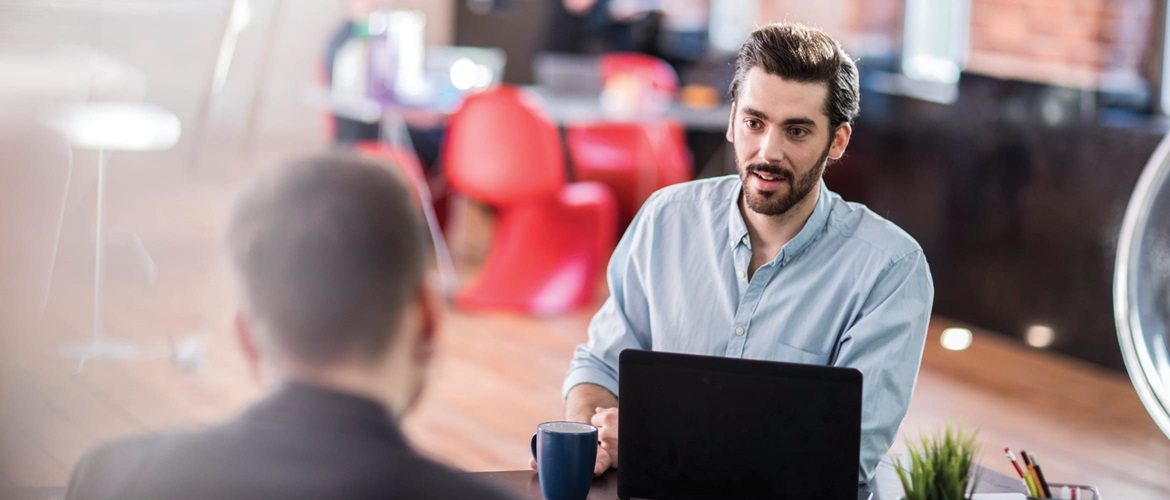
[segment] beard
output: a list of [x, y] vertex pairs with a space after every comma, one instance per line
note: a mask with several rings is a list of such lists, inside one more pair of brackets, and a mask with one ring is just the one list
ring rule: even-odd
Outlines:
[[[738, 156], [736, 161], [743, 188], [745, 203], [752, 211], [767, 216], [775, 216], [783, 214], [802, 201], [816, 188], [826, 168], [832, 135], [830, 141], [814, 164], [809, 167], [804, 175], [799, 176], [792, 170], [779, 163], [755, 162], [745, 166], [739, 163]], [[748, 178], [756, 171], [787, 182], [790, 188], [786, 194], [782, 194], [778, 191], [759, 191], [752, 187]]]

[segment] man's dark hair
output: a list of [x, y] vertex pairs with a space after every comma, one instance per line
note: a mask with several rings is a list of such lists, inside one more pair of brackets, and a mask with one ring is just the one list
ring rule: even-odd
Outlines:
[[750, 69], [758, 67], [770, 74], [789, 80], [805, 83], [826, 83], [828, 90], [824, 110], [834, 130], [843, 123], [851, 123], [859, 111], [858, 73], [854, 62], [835, 40], [821, 30], [797, 24], [785, 23], [774, 23], [755, 29], [741, 46], [735, 61], [735, 73], [729, 89], [729, 95], [733, 103], [737, 100], [742, 83]]
[[231, 258], [237, 274], [246, 309], [264, 336], [281, 354], [300, 362], [319, 365], [355, 355], [371, 359], [383, 353], [401, 321], [407, 303], [417, 295], [430, 260], [425, 226], [406, 183], [393, 166], [354, 154], [329, 153], [296, 160], [254, 182], [236, 201], [226, 236]]

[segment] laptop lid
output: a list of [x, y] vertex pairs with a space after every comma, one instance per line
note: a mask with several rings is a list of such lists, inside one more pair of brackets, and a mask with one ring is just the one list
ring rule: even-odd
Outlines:
[[459, 105], [467, 94], [483, 90], [495, 85], [501, 81], [506, 63], [506, 55], [502, 49], [489, 47], [443, 46], [434, 46], [427, 49], [424, 70], [431, 106], [447, 112], [453, 112]]
[[545, 92], [556, 95], [595, 98], [602, 93], [603, 81], [599, 57], [592, 55], [584, 55], [549, 52], [541, 52], [534, 55], [533, 61], [534, 83]]
[[621, 500], [743, 498], [847, 500], [869, 497], [860, 493], [857, 484], [860, 449], [862, 374], [855, 369], [634, 350], [623, 351], [620, 356], [619, 400], [620, 406], [618, 488]]

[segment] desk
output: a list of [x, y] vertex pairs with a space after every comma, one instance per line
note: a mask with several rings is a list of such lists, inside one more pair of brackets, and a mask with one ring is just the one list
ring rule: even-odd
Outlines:
[[[333, 94], [330, 89], [318, 85], [305, 87], [304, 100], [312, 106], [332, 112], [339, 116], [366, 123], [375, 123], [387, 117], [400, 118], [409, 125], [424, 124], [429, 127], [443, 125], [449, 113], [443, 110], [428, 108], [404, 107], [391, 102], [382, 102], [368, 97], [337, 95]], [[609, 119], [601, 107], [599, 95], [557, 93], [538, 86], [528, 86], [523, 89], [543, 104], [550, 117], [560, 125]], [[726, 103], [710, 108], [692, 108], [673, 101], [661, 116], [679, 121], [689, 130], [724, 133], [728, 127], [731, 105]]]
[[[557, 93], [538, 86], [525, 87], [525, 91], [543, 102], [552, 119], [560, 125], [609, 119], [601, 107], [599, 95]], [[676, 120], [689, 130], [708, 132], [724, 133], [728, 126], [731, 108], [730, 104], [722, 104], [709, 108], [692, 108], [673, 101], [664, 112], [662, 117]]]
[[[687, 131], [688, 147], [694, 158], [697, 177], [706, 177], [724, 175], [733, 172], [728, 166], [734, 164], [734, 157], [729, 144], [724, 138], [730, 119], [731, 105], [725, 103], [709, 108], [692, 108], [673, 101], [659, 118], [666, 118], [682, 124]], [[560, 93], [538, 86], [528, 86], [524, 90], [543, 104], [550, 117], [561, 127], [577, 123], [609, 120], [600, 103], [600, 95]], [[635, 122], [646, 117], [633, 117]]]
[[[472, 474], [487, 482], [495, 484], [518, 495], [521, 499], [542, 500], [538, 476], [533, 470], [518, 471], [481, 472]], [[874, 480], [867, 487], [874, 493], [873, 500], [899, 500], [904, 492], [888, 456], [880, 463]], [[1026, 493], [1019, 480], [989, 469], [979, 467], [979, 482], [976, 489], [976, 493]], [[588, 499], [593, 500], [612, 500], [617, 498], [617, 472], [612, 469], [594, 480]]]

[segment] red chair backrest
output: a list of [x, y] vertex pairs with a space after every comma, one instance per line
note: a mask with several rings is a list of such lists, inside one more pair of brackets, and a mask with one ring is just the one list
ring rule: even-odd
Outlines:
[[660, 183], [659, 188], [691, 180], [693, 175], [691, 154], [686, 143], [686, 132], [682, 124], [676, 121], [663, 121], [647, 127], [647, 132], [656, 146], [658, 153], [657, 169]]
[[493, 204], [506, 204], [552, 195], [566, 184], [566, 175], [560, 139], [556, 126], [532, 98], [513, 86], [500, 85], [466, 97], [457, 111], [451, 116], [444, 149], [444, 168], [448, 180], [453, 187], [474, 199]]
[[678, 91], [679, 83], [677, 74], [669, 64], [658, 58], [646, 54], [618, 52], [605, 54], [600, 57], [600, 67], [603, 80], [607, 80], [612, 77], [621, 74], [627, 75], [647, 83], [656, 90], [673, 96]]

